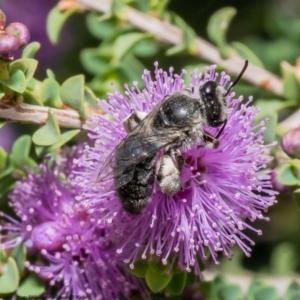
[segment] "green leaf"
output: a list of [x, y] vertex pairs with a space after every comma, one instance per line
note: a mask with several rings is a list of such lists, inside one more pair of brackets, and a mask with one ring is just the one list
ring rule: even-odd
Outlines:
[[300, 298], [300, 287], [299, 283], [295, 282], [292, 282], [289, 286], [287, 290], [283, 300], [299, 300]]
[[68, 106], [79, 112], [80, 117], [85, 120], [86, 116], [86, 115], [84, 107], [84, 76], [82, 75], [78, 75], [69, 78], [62, 84], [60, 92], [60, 96], [63, 103]]
[[119, 64], [119, 63], [138, 42], [144, 39], [146, 39], [153, 36], [147, 33], [128, 33], [122, 35], [117, 38], [114, 44], [113, 57], [113, 63], [117, 65]]
[[[5, 126], [8, 122], [6, 121], [0, 121], [0, 129]], [[0, 98], [1, 100], [1, 96]]]
[[254, 278], [251, 283], [248, 289], [247, 295], [249, 299], [250, 300], [254, 299], [254, 296], [257, 290], [258, 290], [265, 286], [262, 280], [258, 279], [259, 278]]
[[0, 288], [1, 294], [8, 294], [12, 293], [17, 290], [19, 282], [19, 275], [16, 263], [12, 257], [9, 257], [7, 262], [6, 269], [6, 270], [1, 277], [0, 275]]
[[181, 295], [185, 287], [187, 279], [187, 272], [179, 272], [181, 273], [177, 273], [173, 274], [173, 276], [170, 282], [166, 287], [166, 290], [172, 295]]
[[52, 78], [47, 78], [43, 81], [41, 91], [41, 98], [42, 102], [46, 104], [46, 105], [50, 105], [55, 107], [59, 107], [63, 104], [62, 103], [60, 99], [60, 86], [56, 80]]
[[56, 80], [55, 79], [55, 75], [51, 69], [47, 69], [46, 72], [48, 78]]
[[25, 91], [26, 87], [26, 78], [24, 74], [21, 70], [16, 69], [9, 71], [9, 78], [5, 80], [1, 79], [0, 78], [0, 83], [14, 91], [19, 93], [23, 93]]
[[11, 63], [10, 68], [11, 71], [16, 70], [21, 70], [24, 74], [26, 79], [25, 84], [27, 88], [27, 86], [32, 78], [34, 74], [38, 64], [38, 61], [34, 59], [30, 58], [21, 58]]
[[61, 136], [59, 126], [57, 120], [49, 108], [48, 112], [48, 116], [46, 124], [40, 128], [33, 134], [32, 138], [33, 142], [37, 145], [44, 146], [49, 146], [59, 142], [61, 140]]
[[223, 276], [216, 276], [212, 283], [211, 284], [209, 294], [209, 299], [215, 300], [219, 300], [218, 292], [220, 288], [221, 288], [227, 285], [228, 284], [226, 280]]
[[118, 18], [122, 20], [125, 18], [124, 10], [125, 6], [124, 0], [112, 0], [110, 3], [110, 10], [109, 14], [110, 16]]
[[284, 298], [284, 300], [300, 300], [300, 291], [295, 291], [297, 292], [290, 293], [288, 298]]
[[273, 113], [278, 112], [283, 109], [289, 107], [293, 106], [293, 101], [285, 101], [277, 99], [258, 99], [254, 104], [260, 107], [259, 115], [258, 113], [257, 119], [261, 120], [264, 119], [270, 115], [270, 113]]
[[93, 12], [88, 14], [86, 20], [88, 29], [91, 34], [95, 37], [99, 39], [106, 39], [112, 37], [115, 33], [117, 29], [115, 25], [111, 20], [107, 20], [100, 22], [99, 19], [99, 15]]
[[265, 122], [265, 128], [266, 128], [264, 132], [264, 140], [266, 144], [267, 144], [271, 143], [275, 141], [276, 134], [276, 130], [278, 117], [276, 113], [272, 113], [274, 114], [270, 114], [267, 118], [268, 120], [269, 121]]
[[157, 293], [158, 292], [165, 288], [169, 283], [171, 281], [173, 274], [172, 274], [168, 276], [165, 274], [158, 274], [155, 272], [150, 268], [149, 268], [146, 273], [146, 282], [148, 286], [153, 293]]
[[5, 62], [6, 63], [0, 62], [0, 80], [7, 80], [9, 77], [9, 64]]
[[46, 26], [47, 33], [52, 44], [57, 44], [63, 27], [68, 18], [78, 10], [76, 8], [63, 11], [61, 11], [58, 7], [54, 7], [50, 12], [48, 15], [47, 19]]
[[242, 293], [241, 288], [239, 285], [233, 284], [228, 284], [228, 285], [221, 287], [218, 290], [218, 295], [220, 300], [241, 300], [242, 298]]
[[11, 175], [12, 171], [13, 173], [14, 167], [10, 159], [8, 157], [5, 162], [2, 163], [5, 163], [5, 166], [2, 172], [0, 172], [0, 182], [7, 176]]
[[236, 13], [236, 9], [232, 7], [226, 7], [221, 9], [216, 12], [211, 16], [209, 21], [207, 30], [209, 38], [216, 44], [223, 58], [229, 58], [231, 53], [230, 48], [231, 47], [227, 44], [226, 37], [227, 32], [230, 22], [235, 15]]
[[14, 164], [17, 168], [23, 169], [27, 164], [29, 156], [31, 145], [31, 136], [29, 135], [23, 135], [17, 139], [13, 145], [12, 149], [12, 153], [11, 157]]
[[193, 273], [195, 272], [188, 272], [187, 275], [186, 282], [186, 286], [194, 284], [194, 283], [199, 281], [199, 277], [198, 276]]
[[281, 184], [288, 186], [294, 186], [300, 184], [300, 182], [299, 178], [297, 178], [292, 169], [292, 168], [289, 163], [281, 165], [278, 169], [279, 173], [278, 175], [278, 179]]
[[134, 55], [141, 57], [146, 57], [153, 56], [158, 53], [159, 49], [158, 45], [157, 44], [154, 40], [150, 39], [140, 40], [136, 45], [134, 45], [133, 51]]
[[18, 289], [17, 290], [17, 295], [20, 297], [29, 297], [33, 295], [36, 297], [40, 296], [41, 295], [45, 292], [45, 285], [46, 283], [35, 274], [33, 273], [32, 273], [22, 281]]
[[290, 161], [289, 159], [289, 163], [291, 167], [293, 172], [298, 179], [300, 179], [300, 160], [298, 159], [291, 159]]
[[35, 91], [30, 91], [27, 89], [23, 92], [24, 102], [35, 105], [38, 105], [43, 106], [43, 104], [42, 102], [39, 93], [41, 92], [37, 89], [33, 90]]
[[158, 262], [154, 260], [148, 263], [150, 269], [154, 272], [158, 274], [166, 274], [170, 267], [170, 264], [168, 263], [165, 265], [160, 262]]
[[0, 266], [1, 266], [0, 270], [0, 275], [2, 275], [1, 270], [2, 272], [2, 264], [7, 263], [8, 257], [7, 258], [7, 254], [4, 250], [0, 250]]
[[292, 199], [297, 206], [299, 210], [300, 208], [300, 189], [295, 189], [297, 190], [293, 191], [292, 195]]
[[232, 42], [231, 44], [232, 46], [238, 53], [242, 58], [246, 59], [251, 63], [261, 68], [265, 68], [263, 64], [256, 54], [249, 48], [246, 45], [239, 42]]
[[255, 291], [254, 296], [254, 300], [277, 300], [277, 292], [275, 287], [267, 286], [263, 286]]
[[181, 18], [177, 15], [176, 14], [172, 14], [174, 19], [175, 24], [182, 30], [182, 40], [180, 44], [173, 47], [172, 47], [166, 51], [166, 55], [170, 55], [168, 56], [184, 53], [194, 54], [198, 52], [198, 50], [196, 42], [196, 38], [197, 36], [194, 30]]
[[14, 259], [16, 262], [19, 271], [20, 272], [18, 273], [22, 275], [24, 272], [25, 268], [24, 264], [26, 260], [26, 248], [24, 244], [22, 243], [21, 243], [15, 247], [12, 252], [11, 255]]
[[[108, 65], [108, 59], [101, 57], [101, 54], [98, 49], [90, 48], [91, 49], [87, 48], [82, 50], [80, 54], [80, 58], [84, 68], [90, 73], [96, 75], [97, 75], [104, 73], [108, 68], [112, 68]], [[109, 60], [111, 57], [110, 55]]]
[[272, 274], [280, 275], [282, 276], [286, 275], [291, 274], [291, 272], [295, 271], [298, 264], [298, 259], [295, 247], [294, 248], [293, 244], [287, 243], [280, 243], [273, 251], [271, 257], [271, 262], [270, 262]]
[[42, 45], [38, 42], [31, 42], [33, 43], [29, 43], [23, 50], [22, 54], [22, 58], [34, 58], [35, 55], [40, 48], [41, 46]]
[[61, 147], [68, 142], [80, 132], [79, 128], [74, 130], [70, 130], [65, 132], [61, 134], [61, 140], [58, 142], [48, 147], [45, 147], [36, 145], [35, 149], [36, 151], [37, 156], [41, 157], [42, 155], [53, 152], [55, 150]]
[[138, 277], [145, 278], [147, 270], [148, 270], [149, 266], [147, 261], [142, 259], [141, 259], [136, 262], [135, 262], [133, 270], [132, 268], [130, 268], [127, 264], [126, 267], [127, 271], [134, 275]]
[[84, 93], [85, 102], [92, 106], [93, 108], [97, 109], [99, 108], [97, 103], [95, 94], [93, 92], [89, 87], [85, 86]]
[[281, 67], [283, 75], [283, 94], [286, 99], [290, 99], [293, 100], [296, 104], [299, 100], [300, 87], [297, 78], [296, 79], [294, 68], [291, 66], [286, 62], [281, 62]]
[[3, 170], [6, 166], [6, 161], [8, 157], [8, 155], [6, 151], [1, 147], [0, 148], [0, 172], [3, 171]]

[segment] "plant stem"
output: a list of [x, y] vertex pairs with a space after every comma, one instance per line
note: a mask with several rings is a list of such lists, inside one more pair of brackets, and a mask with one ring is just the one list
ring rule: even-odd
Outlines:
[[[179, 28], [167, 22], [161, 20], [148, 14], [144, 14], [130, 7], [126, 6], [123, 12], [125, 21], [126, 20], [141, 30], [154, 34], [157, 39], [176, 45], [180, 44], [182, 40], [182, 30]], [[236, 54], [228, 59], [223, 59], [216, 47], [204, 40], [198, 37], [196, 40], [197, 52], [194, 54], [203, 59], [216, 64], [224, 68], [227, 73], [237, 76], [240, 72], [244, 64], [244, 59], [240, 57]], [[259, 86], [279, 96], [283, 96], [283, 85], [281, 80], [273, 74], [259, 67], [249, 64], [248, 68], [243, 76], [243, 79], [257, 86]], [[110, 9], [110, 0], [74, 0], [81, 6], [101, 12], [108, 13]]]
[[[41, 106], [37, 106], [29, 104], [24, 103], [16, 104], [0, 102], [0, 118], [8, 121], [12, 121], [25, 123], [36, 124], [45, 124], [47, 120], [49, 107]], [[59, 109], [51, 108], [52, 113], [54, 114], [58, 122], [60, 127], [71, 128], [81, 128], [84, 122], [80, 118], [79, 113], [73, 110]]]

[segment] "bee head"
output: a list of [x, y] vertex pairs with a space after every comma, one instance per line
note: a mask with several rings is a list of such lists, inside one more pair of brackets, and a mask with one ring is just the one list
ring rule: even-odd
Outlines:
[[214, 127], [218, 127], [227, 121], [227, 116], [226, 97], [230, 93], [231, 89], [236, 85], [243, 75], [248, 65], [248, 61], [246, 60], [243, 68], [238, 76], [235, 81], [231, 84], [227, 90], [216, 82], [214, 81], [206, 81], [200, 86], [199, 91], [200, 96], [205, 108], [207, 120], [207, 125]]
[[218, 127], [226, 121], [226, 113], [227, 111], [225, 99], [225, 95], [227, 91], [220, 85], [214, 81], [207, 81], [202, 85], [200, 87], [199, 92], [200, 96], [205, 108], [207, 120], [208, 125], [214, 127]]

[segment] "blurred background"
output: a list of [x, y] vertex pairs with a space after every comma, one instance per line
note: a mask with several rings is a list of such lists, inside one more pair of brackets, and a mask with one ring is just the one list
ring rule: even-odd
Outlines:
[[[108, 66], [109, 55], [105, 51], [106, 46], [114, 42], [120, 32], [130, 30], [126, 25], [114, 29], [114, 24], [108, 21], [103, 22], [100, 28], [95, 27], [95, 19], [98, 15], [92, 12], [83, 12], [74, 14], [67, 22], [63, 28], [61, 37], [56, 45], [51, 44], [46, 33], [46, 19], [50, 9], [56, 5], [57, 1], [53, 0], [44, 1], [36, 0], [7, 0], [0, 2], [0, 6], [7, 16], [7, 23], [14, 22], [21, 22], [28, 26], [31, 33], [31, 41], [38, 41], [42, 45], [35, 58], [40, 61], [36, 75], [36, 79], [43, 80], [46, 76], [46, 70], [50, 69], [55, 73], [57, 81], [61, 83], [69, 77], [80, 73], [86, 75], [86, 81], [96, 95], [102, 98], [106, 98], [106, 92], [111, 90], [110, 82], [114, 81], [122, 90], [122, 85], [139, 79], [143, 69], [153, 69], [153, 62], [158, 60], [162, 67], [173, 66], [178, 73], [183, 68], [190, 69], [198, 66], [202, 67], [206, 62], [197, 57], [185, 54], [173, 56], [167, 56], [165, 52], [169, 45], [159, 44], [149, 40], [145, 40], [137, 44], [130, 56], [115, 67]], [[198, 36], [208, 40], [207, 25], [210, 17], [214, 12], [223, 7], [230, 6], [236, 8], [237, 13], [232, 22], [228, 31], [227, 38], [229, 42], [237, 41], [247, 46], [256, 54], [266, 69], [278, 75], [281, 74], [280, 63], [285, 60], [293, 66], [300, 53], [300, 0], [268, 0], [264, 1], [256, 0], [249, 1], [229, 0], [192, 1], [170, 0], [168, 6], [168, 10], [176, 13], [189, 25], [194, 29]], [[278, 204], [271, 208], [269, 214], [271, 222], [262, 221], [253, 226], [262, 229], [264, 235], [260, 236], [249, 233], [256, 242], [251, 258], [245, 258], [239, 249], [234, 249], [235, 256], [232, 262], [223, 261], [220, 266], [213, 267], [218, 270], [231, 271], [237, 274], [246, 270], [277, 275], [292, 275], [300, 270], [299, 254], [300, 250], [300, 213], [291, 199], [283, 194], [278, 197]], [[25, 132], [34, 132], [32, 126], [10, 124], [0, 129], [0, 143], [8, 152], [17, 136]], [[258, 88], [241, 81], [235, 89], [237, 94], [242, 93], [246, 98], [251, 94], [256, 99], [272, 99], [273, 95]]]

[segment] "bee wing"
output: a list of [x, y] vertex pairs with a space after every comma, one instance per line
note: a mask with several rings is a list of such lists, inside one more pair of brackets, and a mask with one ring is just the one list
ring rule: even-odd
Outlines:
[[[175, 129], [164, 129], [164, 133], [154, 133], [152, 127], [153, 118], [162, 105], [170, 96], [166, 96], [161, 102], [152, 109], [149, 113], [117, 146], [110, 154], [105, 161], [98, 173], [97, 182], [104, 182], [113, 179], [119, 183], [116, 189], [131, 181], [133, 177], [136, 165], [163, 148], [173, 144], [176, 139], [180, 136], [180, 132]], [[128, 153], [121, 159], [123, 160], [118, 159], [118, 165], [116, 165], [116, 156], [122, 147], [122, 151], [126, 151]]]
[[[130, 134], [112, 151], [105, 161], [98, 173], [97, 182], [104, 182], [115, 178], [115, 182], [119, 183], [116, 189], [126, 184], [132, 180], [136, 165], [138, 164], [148, 157], [157, 153], [161, 149], [174, 144], [174, 140], [179, 137], [179, 132], [174, 130], [169, 130], [163, 133], [155, 134], [152, 133], [148, 135], [143, 132], [141, 132]], [[116, 157], [119, 153], [120, 149], [122, 149], [122, 157], [118, 159], [118, 164], [116, 164]]]

